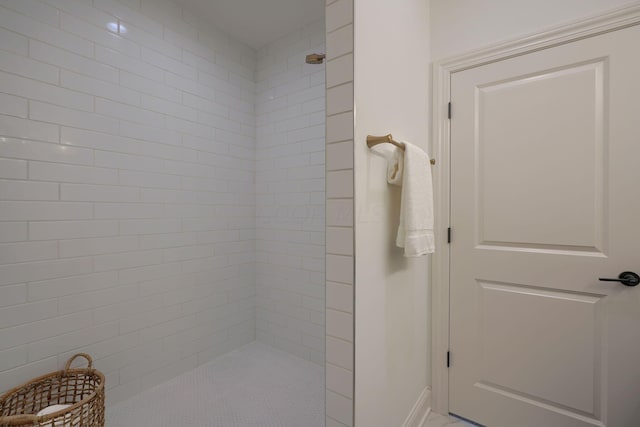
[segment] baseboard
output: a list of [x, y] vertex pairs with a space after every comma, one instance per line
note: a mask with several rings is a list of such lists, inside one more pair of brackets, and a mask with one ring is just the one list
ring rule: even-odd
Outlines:
[[426, 387], [421, 393], [413, 407], [402, 426], [403, 427], [422, 427], [426, 425], [427, 418], [431, 411], [431, 391], [429, 387]]

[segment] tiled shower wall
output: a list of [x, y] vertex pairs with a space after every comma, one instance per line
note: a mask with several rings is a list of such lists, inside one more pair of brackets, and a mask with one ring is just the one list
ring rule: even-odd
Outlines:
[[353, 14], [353, 0], [327, 0], [326, 14], [327, 52], [326, 78], [327, 82], [327, 120], [326, 124], [327, 140], [327, 194], [326, 249], [326, 397], [326, 427], [353, 426], [354, 367], [354, 326], [353, 317], [354, 295], [354, 197], [353, 187], [354, 159], [353, 133], [354, 129]]
[[259, 51], [256, 77], [257, 157], [257, 260], [256, 273], [257, 338], [276, 347], [320, 364], [324, 363], [325, 274], [325, 229], [325, 66], [305, 64], [305, 54], [325, 52], [325, 27], [323, 19], [266, 46]]
[[198, 23], [197, 17], [164, 0], [1, 0], [0, 9], [0, 392], [32, 377], [61, 367], [70, 354], [83, 350], [96, 357], [96, 366], [106, 373], [110, 404], [255, 339], [255, 139], [254, 88], [255, 52]]

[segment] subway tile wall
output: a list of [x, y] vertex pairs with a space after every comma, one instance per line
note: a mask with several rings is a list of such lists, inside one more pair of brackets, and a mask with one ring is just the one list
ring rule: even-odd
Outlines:
[[257, 176], [256, 275], [257, 339], [319, 364], [324, 364], [325, 284], [325, 71], [324, 65], [310, 65], [305, 63], [306, 54], [325, 52], [325, 22], [320, 20], [280, 39], [259, 50], [258, 55], [256, 80], [257, 150]]
[[326, 148], [327, 193], [326, 212], [326, 427], [353, 426], [354, 420], [353, 406], [354, 390], [354, 321], [353, 317], [354, 297], [354, 205], [353, 182], [354, 167], [353, 54], [353, 0], [326, 0], [326, 41], [327, 45], [326, 84], [327, 89]]
[[[187, 11], [166, 0], [0, 0], [0, 392], [40, 374], [60, 368], [73, 352], [88, 351], [107, 377], [108, 403], [113, 403], [207, 361], [255, 338], [255, 74], [256, 52], [219, 33]], [[315, 138], [302, 142], [305, 133], [292, 129], [308, 158], [308, 165], [286, 171], [293, 184], [318, 191], [312, 195], [317, 210], [322, 205], [320, 123], [316, 123]], [[303, 254], [309, 281], [300, 296], [303, 306], [318, 313], [323, 303], [318, 286], [311, 286], [312, 275], [321, 271], [322, 257], [316, 254], [322, 243], [318, 222], [294, 250]], [[307, 109], [306, 122], [318, 121], [323, 108], [306, 93], [300, 93], [298, 107]], [[280, 202], [298, 203], [295, 193], [269, 193]], [[319, 335], [320, 318], [305, 323], [309, 337]], [[316, 69], [304, 71], [308, 81], [320, 86], [321, 78]], [[291, 259], [275, 252], [273, 260], [286, 265]], [[287, 150], [275, 162], [280, 165], [295, 154]], [[296, 242], [303, 230], [290, 229], [291, 242]], [[268, 113], [265, 102], [260, 112], [278, 116], [276, 107]], [[261, 149], [261, 166], [271, 153]], [[322, 346], [309, 341], [311, 350]], [[289, 124], [285, 117], [276, 126]], [[278, 91], [292, 89], [284, 84]]]

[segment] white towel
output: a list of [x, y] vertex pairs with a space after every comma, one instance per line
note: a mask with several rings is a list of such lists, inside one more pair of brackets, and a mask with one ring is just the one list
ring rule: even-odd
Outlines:
[[396, 241], [397, 246], [403, 248], [405, 257], [416, 257], [435, 252], [433, 202], [433, 190], [430, 159], [426, 153], [420, 148], [405, 142], [404, 154], [401, 150], [395, 150], [394, 157], [388, 162], [387, 175], [388, 184], [402, 185], [400, 221]]
[[[58, 404], [56, 405], [52, 405], [40, 410], [37, 414], [38, 417], [52, 414], [56, 412], [61, 411], [68, 408], [73, 405], [67, 404]], [[49, 421], [45, 424], [40, 424], [49, 427], [57, 427], [66, 425], [70, 425], [70, 414], [64, 414]]]

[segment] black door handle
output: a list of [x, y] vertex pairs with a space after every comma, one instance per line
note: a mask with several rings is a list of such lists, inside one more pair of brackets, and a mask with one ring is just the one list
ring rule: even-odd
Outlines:
[[633, 272], [626, 271], [626, 272], [621, 272], [617, 279], [611, 278], [599, 278], [600, 281], [612, 281], [619, 282], [627, 286], [637, 286], [640, 282], [640, 276]]

